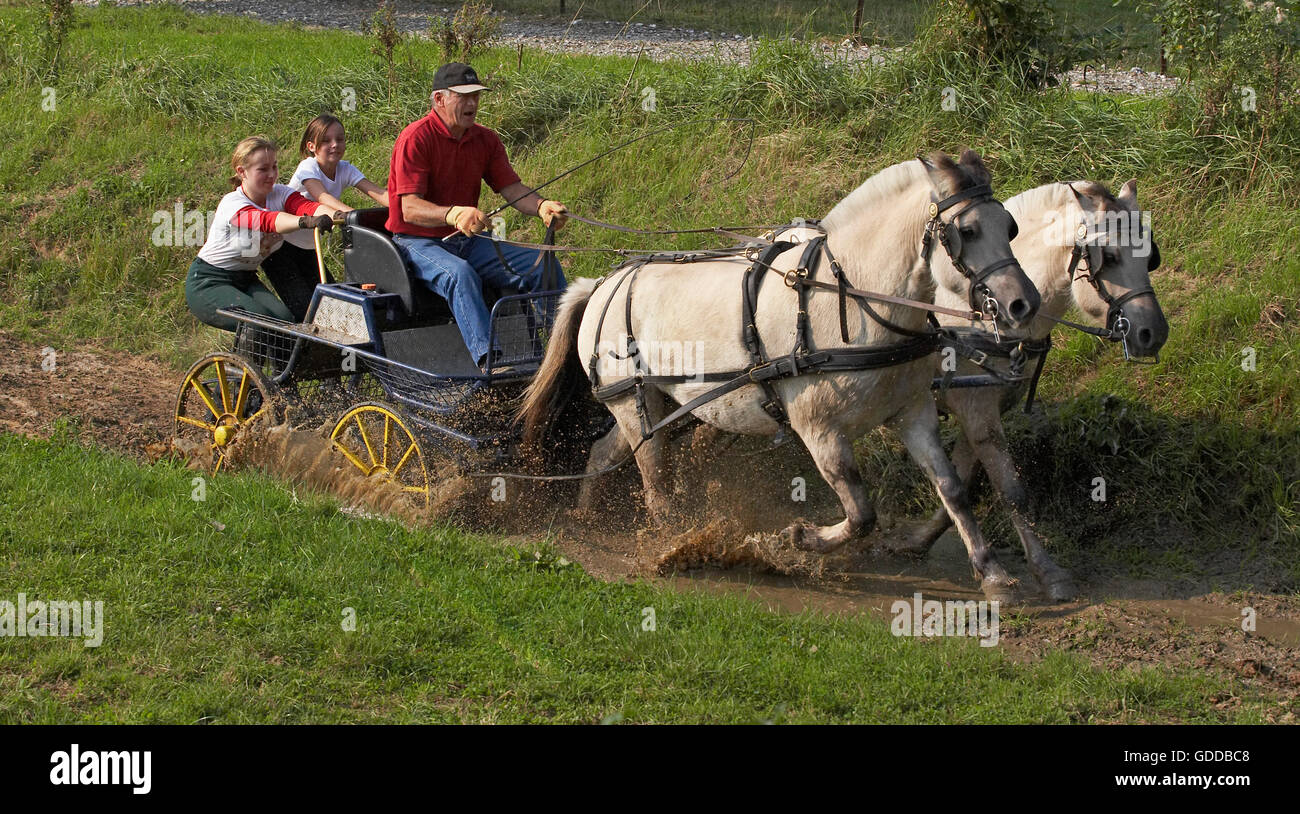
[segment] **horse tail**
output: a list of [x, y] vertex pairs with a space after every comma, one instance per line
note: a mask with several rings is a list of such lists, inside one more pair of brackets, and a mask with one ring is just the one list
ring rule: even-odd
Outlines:
[[586, 376], [576, 355], [577, 339], [586, 306], [597, 286], [597, 281], [589, 278], [581, 278], [574, 281], [563, 296], [542, 363], [525, 391], [523, 401], [516, 414], [516, 421], [523, 424], [523, 445], [525, 449], [536, 449], [545, 435], [552, 416], [562, 407], [562, 403], [574, 390], [580, 378], [585, 380]]

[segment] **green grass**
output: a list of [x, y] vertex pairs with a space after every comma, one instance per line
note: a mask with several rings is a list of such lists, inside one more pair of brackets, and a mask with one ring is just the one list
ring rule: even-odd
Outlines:
[[[443, 527], [417, 528], [341, 515], [331, 500], [292, 492], [256, 473], [209, 478], [204, 502], [192, 500], [194, 472], [166, 463], [148, 467], [77, 444], [71, 429], [50, 441], [0, 437], [0, 599], [103, 601], [105, 617], [103, 645], [90, 649], [74, 638], [0, 638], [0, 723], [599, 722], [612, 716], [625, 722], [1084, 722], [1107, 721], [1259, 722], [1268, 702], [1248, 694], [1237, 710], [1217, 711], [1212, 701], [1229, 688], [1213, 678], [1163, 670], [1099, 671], [1073, 656], [1054, 654], [1026, 668], [970, 640], [894, 638], [886, 623], [869, 619], [775, 614], [742, 597], [672, 589], [664, 584], [600, 583], [542, 548], [541, 557]], [[644, 608], [654, 608], [656, 630], [641, 630]], [[345, 608], [355, 610], [356, 631], [343, 630]]]

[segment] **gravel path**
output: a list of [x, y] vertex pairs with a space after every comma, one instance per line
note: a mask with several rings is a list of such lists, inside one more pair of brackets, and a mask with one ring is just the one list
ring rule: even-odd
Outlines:
[[[503, 16], [497, 42], [514, 47], [520, 45], [549, 52], [609, 56], [641, 55], [656, 62], [674, 59], [694, 60], [715, 58], [747, 65], [754, 38], [741, 35], [650, 24], [581, 19], [564, 22], [538, 16]], [[376, 10], [375, 0], [181, 0], [179, 5], [195, 12], [249, 16], [269, 21], [295, 21], [306, 25], [360, 31]], [[1092, 88], [1104, 93], [1155, 94], [1172, 92], [1181, 83], [1177, 79], [1136, 69], [1102, 67], [1098, 69], [1074, 69], [1061, 78], [1075, 88]], [[398, 24], [405, 32], [426, 34], [430, 16], [450, 16], [459, 7], [455, 4], [402, 0], [397, 9]], [[837, 44], [814, 43], [826, 58], [854, 62], [881, 61], [902, 48], [892, 49], [879, 46], [860, 46], [847, 39]], [[160, 0], [118, 0], [118, 5], [149, 5]]]

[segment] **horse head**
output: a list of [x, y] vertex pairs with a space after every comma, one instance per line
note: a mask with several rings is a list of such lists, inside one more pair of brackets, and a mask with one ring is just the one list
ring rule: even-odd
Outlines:
[[[978, 153], [967, 148], [956, 163], [942, 151], [920, 157], [932, 188], [928, 222], [923, 250], [936, 285], [954, 293], [966, 292], [972, 309], [993, 317], [1004, 326], [1012, 328], [1027, 326], [1041, 304], [1040, 295], [1015, 258], [1010, 244], [1019, 230], [1016, 222], [992, 193], [990, 175]], [[935, 251], [937, 242], [945, 251]]]
[[1072, 237], [1078, 259], [1072, 262], [1072, 292], [1075, 302], [1087, 317], [1109, 330], [1112, 341], [1122, 341], [1133, 355], [1153, 357], [1168, 339], [1169, 327], [1151, 285], [1150, 273], [1160, 265], [1160, 254], [1150, 229], [1150, 218], [1138, 207], [1136, 178], [1124, 184], [1118, 196], [1113, 196], [1104, 185], [1089, 180], [1067, 184], [1080, 209]]

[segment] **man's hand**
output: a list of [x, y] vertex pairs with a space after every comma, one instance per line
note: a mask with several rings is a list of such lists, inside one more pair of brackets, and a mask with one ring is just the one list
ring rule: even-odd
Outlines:
[[472, 236], [486, 228], [487, 224], [486, 215], [476, 207], [468, 206], [451, 206], [446, 215], [446, 224], [453, 227], [466, 236]]
[[300, 229], [316, 229], [328, 232], [333, 228], [334, 223], [332, 219], [329, 215], [321, 214], [320, 215], [300, 216], [298, 223]]
[[543, 200], [539, 206], [538, 211], [538, 215], [542, 220], [545, 225], [550, 226], [554, 218], [554, 225], [557, 230], [563, 228], [567, 221], [567, 207], [559, 201], [551, 200]]

